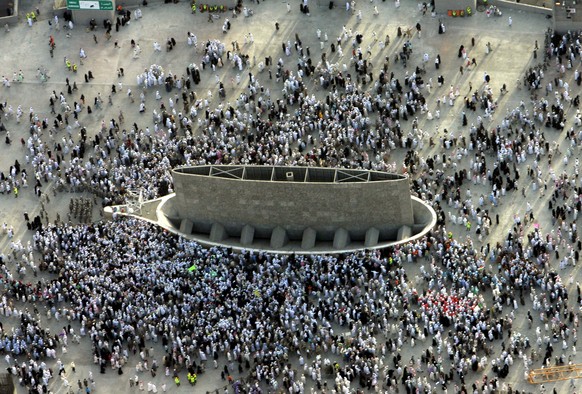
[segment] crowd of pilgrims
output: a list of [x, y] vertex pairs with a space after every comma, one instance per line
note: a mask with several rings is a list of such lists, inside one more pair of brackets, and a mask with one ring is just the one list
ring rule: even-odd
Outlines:
[[[282, 85], [279, 99], [251, 72], [245, 80], [246, 88], [233, 103], [221, 101], [212, 109], [212, 94], [198, 96], [190, 88], [190, 79], [197, 85], [206, 68], [233, 67], [240, 69], [250, 61], [235, 42], [224, 60], [226, 46], [216, 39], [203, 45], [203, 67], [187, 66], [187, 77], [172, 76], [173, 91], [166, 100], [157, 93], [142, 92], [140, 102], [156, 103], [152, 126], [124, 125], [123, 113], [106, 123], [92, 136], [68, 115], [89, 111], [82, 100], [70, 107], [64, 94], [52, 92], [51, 103], [59, 103], [54, 127], [30, 110], [30, 137], [23, 139], [26, 165], [32, 165], [36, 187], [53, 180], [69, 190], [88, 190], [102, 197], [105, 205], [123, 202], [125, 190], [142, 190], [146, 200], [172, 191], [170, 170], [179, 165], [216, 164], [315, 165], [409, 172], [414, 194], [431, 203], [438, 213], [437, 228], [421, 240], [390, 250], [331, 256], [315, 256], [238, 253], [219, 248], [207, 249], [133, 218], [86, 225], [48, 225], [35, 232], [33, 246], [41, 260], [38, 265], [53, 276], [26, 284], [11, 275], [9, 265], [17, 261], [35, 264], [26, 253], [2, 257], [2, 315], [12, 319], [11, 331], [0, 326], [0, 351], [20, 361], [7, 369], [33, 392], [45, 392], [53, 372], [44, 362], [66, 346], [66, 337], [77, 331], [93, 344], [94, 361], [103, 373], [112, 368], [120, 372], [154, 343], [161, 343], [166, 353], [149, 356], [173, 374], [200, 373], [214, 360], [239, 392], [258, 392], [268, 386], [299, 393], [311, 386], [322, 392], [346, 393], [353, 389], [374, 389], [390, 393], [404, 387], [407, 393], [447, 389], [456, 393], [487, 392], [508, 387], [504, 381], [517, 358], [529, 368], [570, 362], [565, 350], [576, 348], [580, 287], [576, 300], [570, 298], [560, 270], [576, 264], [582, 246], [575, 226], [582, 196], [578, 183], [578, 161], [572, 158], [582, 142], [580, 131], [567, 130], [567, 148], [561, 153], [553, 129], [565, 130], [567, 105], [578, 105], [567, 93], [566, 74], [579, 52], [579, 41], [570, 34], [552, 42], [546, 54], [558, 77], [545, 88], [549, 94], [507, 110], [500, 124], [491, 128], [486, 121], [498, 109], [496, 95], [486, 83], [465, 98], [466, 110], [483, 111], [474, 124], [464, 124], [467, 134], [440, 129], [432, 138], [419, 127], [419, 118], [439, 117], [440, 109], [460, 96], [459, 88], [444, 88], [432, 95], [446, 83], [441, 75], [436, 87], [423, 64], [406, 72], [406, 63], [373, 68], [361, 46], [364, 35], [343, 30], [331, 54], [351, 46], [350, 64], [331, 63], [325, 55], [315, 64], [297, 35], [295, 45], [284, 44], [274, 77]], [[516, 214], [507, 237], [494, 244], [453, 236], [452, 228], [460, 225], [480, 240], [499, 222], [498, 203], [519, 193], [548, 196], [554, 229], [526, 226], [535, 220], [530, 208]], [[516, 310], [532, 305], [526, 321], [544, 324], [533, 339], [513, 330]], [[57, 336], [40, 327], [38, 305], [44, 305], [50, 318], [66, 317], [72, 324]], [[2, 178], [4, 192], [13, 193], [13, 186], [26, 185], [26, 172], [18, 162]], [[542, 87], [544, 67], [531, 68], [523, 80], [534, 93]], [[574, 164], [574, 173], [555, 173], [550, 165], [557, 157], [565, 166]], [[312, 75], [325, 100], [308, 91], [305, 78]], [[402, 165], [391, 164], [391, 151], [406, 150]], [[419, 152], [427, 141], [440, 152], [426, 157]], [[411, 359], [402, 358], [404, 346], [420, 348]], [[487, 194], [471, 193], [471, 184], [488, 186]], [[411, 63], [412, 46], [407, 42], [402, 49]], [[418, 276], [407, 275], [412, 264], [420, 270]], [[5, 116], [10, 120], [14, 111], [4, 103]], [[100, 95], [93, 100], [96, 110], [104, 104]], [[291, 51], [303, 54], [293, 66]], [[239, 74], [231, 83], [243, 83]], [[187, 42], [197, 45], [189, 33]], [[494, 375], [481, 377], [485, 369]]]
[[[285, 55], [277, 61], [277, 79], [283, 80], [282, 98], [273, 98], [269, 89], [263, 87], [256, 76], [249, 72], [247, 89], [233, 103], [223, 102], [211, 109], [212, 95], [200, 97], [190, 88], [190, 77], [197, 85], [201, 73], [196, 65], [187, 66], [187, 77], [171, 76], [174, 88], [167, 101], [158, 93], [142, 92], [139, 99], [143, 104], [148, 98], [160, 107], [152, 110], [154, 126], [124, 125], [123, 114], [102, 123], [100, 130], [91, 136], [78, 120], [78, 116], [91, 110], [84, 97], [71, 106], [65, 94], [53, 91], [50, 98], [52, 108], [56, 110], [54, 126], [30, 109], [30, 137], [21, 141], [26, 148], [26, 164], [33, 164], [36, 183], [56, 181], [68, 190], [89, 190], [104, 198], [105, 204], [120, 203], [126, 190], [143, 190], [145, 198], [157, 197], [161, 188], [165, 192], [171, 191], [170, 168], [182, 164], [223, 163], [314, 165], [333, 165], [387, 169], [385, 155], [397, 147], [405, 146], [407, 140], [420, 143], [419, 129], [406, 133], [399, 123], [427, 111], [427, 102], [421, 89], [426, 85], [420, 75], [425, 72], [418, 67], [410, 76], [405, 76], [403, 85], [386, 62], [371, 90], [367, 90], [366, 79], [372, 76], [358, 43], [352, 63], [358, 77], [353, 79], [347, 67], [345, 72], [338, 71], [339, 64], [331, 64], [324, 58], [312, 71], [324, 78], [329, 91], [324, 101], [317, 99], [307, 91], [301, 72], [295, 73]], [[204, 44], [205, 58], [222, 58], [225, 54], [224, 44], [214, 40]], [[102, 108], [104, 99], [100, 94], [94, 99], [94, 108]], [[7, 119], [14, 117], [12, 106], [3, 105]], [[300, 71], [312, 61], [299, 57], [298, 64]], [[19, 180], [10, 174], [10, 182], [18, 185]], [[233, 83], [241, 83], [239, 75]], [[233, 64], [238, 60], [226, 59]], [[71, 113], [76, 119], [68, 120]]]
[[[110, 368], [120, 372], [134, 361], [132, 354], [142, 354], [158, 342], [166, 353], [149, 356], [154, 376], [157, 365], [173, 374], [200, 373], [214, 359], [240, 392], [259, 392], [257, 387], [283, 388], [298, 393], [310, 385], [322, 392], [348, 392], [352, 389], [375, 389], [390, 393], [403, 385], [407, 392], [432, 392], [432, 388], [452, 388], [458, 393], [500, 389], [516, 358], [522, 359], [527, 370], [534, 362], [549, 365], [568, 362], [564, 356], [553, 353], [556, 341], [563, 341], [562, 350], [575, 343], [578, 316], [558, 273], [544, 262], [534, 261], [521, 238], [508, 237], [505, 243], [476, 249], [470, 240], [460, 243], [441, 225], [427, 237], [397, 249], [332, 256], [315, 256], [236, 253], [224, 248], [207, 249], [138, 219], [123, 218], [89, 225], [51, 225], [35, 233], [33, 246], [55, 277], [26, 285], [12, 278], [3, 278], [6, 290], [2, 312], [21, 321], [20, 329], [2, 333], [2, 352], [28, 358], [37, 365], [57, 353], [49, 350], [66, 347], [66, 336], [76, 331], [92, 344], [94, 360], [104, 374]], [[532, 307], [546, 327], [531, 339], [512, 331], [515, 311], [524, 304], [529, 291]], [[71, 324], [59, 335], [51, 336], [35, 323], [36, 308], [44, 305], [52, 318], [66, 318]], [[10, 368], [33, 392], [46, 383], [29, 369]], [[402, 347], [418, 348], [418, 356], [403, 360]], [[491, 365], [493, 376], [485, 380], [473, 379]], [[14, 305], [33, 301], [34, 313]], [[412, 265], [420, 266], [418, 276], [408, 277]]]

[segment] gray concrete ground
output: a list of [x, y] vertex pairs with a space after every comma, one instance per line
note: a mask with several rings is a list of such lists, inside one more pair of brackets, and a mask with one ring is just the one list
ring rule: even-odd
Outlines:
[[[388, 55], [392, 60], [404, 41], [396, 36], [397, 27], [413, 27], [418, 21], [422, 26], [422, 37], [413, 36], [412, 65], [420, 64], [424, 53], [430, 56], [426, 78], [436, 79], [440, 72], [445, 78], [445, 85], [429, 94], [429, 108], [434, 112], [437, 98], [448, 92], [449, 86], [458, 87], [463, 97], [470, 81], [475, 88], [482, 86], [484, 71], [492, 76], [491, 86], [496, 93], [505, 82], [510, 92], [500, 98], [500, 109], [488, 123], [495, 126], [505, 113], [505, 108], [516, 108], [522, 99], [529, 103], [529, 92], [517, 89], [516, 82], [527, 68], [537, 63], [532, 56], [535, 39], [542, 45], [549, 21], [542, 16], [506, 10], [502, 18], [486, 18], [483, 12], [469, 18], [422, 17], [415, 2], [403, 1], [398, 9], [392, 1], [358, 1], [357, 9], [362, 9], [362, 21], [339, 4], [331, 11], [323, 0], [312, 1], [310, 16], [300, 14], [298, 2], [291, 3], [291, 12], [287, 12], [286, 2], [270, 0], [246, 5], [254, 10], [254, 16], [233, 18], [228, 12], [213, 23], [207, 22], [207, 14], [191, 15], [188, 3], [143, 6], [143, 19], [132, 21], [107, 41], [101, 23], [96, 33], [98, 44], [84, 26], [76, 26], [72, 32], [51, 30], [47, 21], [52, 17], [49, 4], [44, 2], [21, 5], [21, 13], [41, 6], [39, 21], [30, 28], [23, 22], [6, 32], [0, 30], [1, 74], [11, 79], [13, 72], [24, 71], [24, 83], [13, 83], [10, 88], [0, 87], [0, 99], [16, 107], [22, 104], [26, 116], [30, 107], [43, 118], [50, 118], [49, 91], [65, 92], [65, 79], [76, 82], [79, 90], [73, 94], [76, 101], [82, 93], [91, 102], [99, 91], [107, 99], [113, 84], [123, 83], [124, 89], [112, 97], [113, 104], [90, 114], [83, 112], [79, 119], [91, 135], [99, 129], [101, 121], [117, 117], [123, 110], [126, 126], [135, 123], [140, 127], [152, 126], [151, 110], [156, 107], [153, 88], [147, 91], [147, 113], [141, 114], [125, 93], [128, 86], [137, 93], [136, 75], [152, 64], [162, 65], [165, 70], [182, 75], [190, 62], [200, 63], [202, 51], [186, 46], [186, 31], [194, 31], [200, 44], [215, 37], [228, 44], [236, 39], [253, 60], [253, 67], [240, 73], [243, 81], [239, 86], [233, 82], [239, 72], [228, 65], [216, 72], [227, 89], [227, 101], [234, 99], [244, 90], [249, 71], [255, 73], [266, 88], [279, 97], [282, 86], [269, 79], [267, 70], [260, 75], [255, 64], [270, 54], [275, 62], [281, 56], [286, 63], [294, 61], [294, 56], [287, 58], [281, 51], [281, 42], [293, 39], [297, 32], [316, 60], [321, 52], [315, 30], [319, 29], [330, 38], [325, 47], [331, 62], [349, 63], [350, 51], [345, 48], [343, 58], [329, 51], [329, 44], [341, 33], [343, 24], [364, 34], [364, 48], [371, 44], [371, 62], [378, 67]], [[71, 383], [93, 371], [98, 393], [133, 392], [127, 380], [135, 374], [136, 357], [132, 357], [122, 377], [113, 371], [101, 376], [92, 359], [88, 340], [78, 345], [71, 345], [67, 354], [58, 356], [67, 364], [74, 360], [77, 366], [76, 373], [68, 372]], [[27, 241], [31, 236], [22, 219], [23, 211], [33, 215], [39, 211], [39, 202], [31, 188], [22, 190], [17, 200], [11, 195], [0, 195], [0, 219], [15, 227], [15, 237]], [[431, 121], [420, 118], [421, 127], [437, 140], [445, 129], [458, 135], [468, 131], [460, 128], [463, 102], [459, 100], [453, 107], [441, 106], [441, 119]], [[18, 141], [29, 136], [26, 121], [19, 125], [11, 118], [4, 121], [14, 142], [10, 145], [0, 142], [0, 169], [4, 171], [17, 159], [24, 164], [25, 151]], [[195, 390], [185, 384], [178, 388], [162, 372], [153, 380], [143, 373], [139, 379], [156, 382], [159, 391], [165, 381], [171, 392], [208, 392], [224, 386], [219, 374], [210, 370], [201, 376]], [[485, 242], [494, 243], [504, 237], [512, 224], [512, 213], [525, 210], [522, 198], [506, 197], [500, 206], [492, 211], [501, 215], [501, 222]], [[58, 214], [65, 219], [70, 198], [82, 196], [78, 194], [59, 193], [56, 198], [50, 193], [49, 211], [51, 222]], [[551, 222], [546, 208], [547, 201], [533, 196], [530, 185], [525, 184], [538, 218], [547, 233]], [[515, 387], [528, 392], [539, 391], [524, 380], [521, 361], [517, 360], [507, 381]], [[211, 90], [216, 105], [218, 98], [214, 72], [202, 70], [202, 82], [196, 89], [200, 96]], [[456, 51], [462, 43], [468, 48], [469, 58], [476, 58], [477, 66], [461, 75]], [[153, 41], [164, 43], [168, 37], [174, 37], [179, 45], [170, 53], [153, 51]], [[42, 84], [35, 76], [39, 66], [49, 70], [50, 80]], [[516, 325], [527, 333], [524, 308], [517, 310]], [[373, 39], [374, 32], [381, 41], [388, 33], [391, 44], [381, 51]], [[79, 63], [79, 71], [75, 74], [65, 69], [64, 57]], [[140, 44], [143, 51], [139, 58], [132, 59], [131, 38]], [[432, 147], [425, 141], [422, 155], [441, 153], [441, 146]], [[322, 99], [326, 94], [313, 81], [308, 83], [309, 90]], [[53, 58], [49, 56], [48, 38], [52, 33], [57, 45]], [[43, 322], [56, 332], [63, 324], [43, 317]], [[390, 67], [400, 79], [407, 71], [399, 63]], [[222, 23], [225, 17], [230, 17], [232, 28], [226, 35], [222, 31]], [[446, 26], [446, 35], [437, 35], [438, 21], [442, 18]], [[450, 226], [456, 236], [464, 238], [466, 234], [463, 228]], [[570, 392], [566, 382], [554, 385], [560, 393]], [[441, 56], [442, 66], [438, 73], [433, 64], [436, 54]], [[400, 163], [405, 152], [396, 151], [390, 159]], [[96, 78], [85, 84], [83, 76], [90, 69]], [[66, 391], [55, 378], [53, 390], [58, 394]], [[580, 280], [579, 269], [574, 267], [565, 272]], [[7, 251], [11, 242], [5, 237], [0, 240], [0, 247]], [[562, 144], [564, 137], [551, 130], [546, 132]], [[83, 47], [88, 56], [81, 66], [78, 53]], [[409, 358], [415, 350], [405, 345], [403, 359]], [[254, 43], [244, 43], [244, 34], [253, 33]], [[563, 169], [561, 160], [556, 160], [553, 166], [557, 173]], [[474, 186], [474, 193], [486, 192], [486, 186]], [[125, 77], [117, 78], [118, 67], [125, 68]], [[469, 124], [476, 121], [477, 114], [468, 113]], [[406, 266], [414, 276], [418, 265]], [[95, 208], [92, 219], [99, 220], [99, 211]], [[491, 43], [492, 53], [486, 55], [487, 42]], [[373, 6], [379, 7], [379, 16], [373, 14]], [[512, 16], [513, 24], [509, 28], [507, 16]], [[571, 122], [574, 113], [570, 109], [567, 115]], [[280, 31], [275, 31], [275, 22], [280, 23]], [[475, 47], [471, 47], [471, 37], [475, 37]], [[24, 280], [34, 280], [29, 273]], [[17, 392], [25, 393], [21, 386]]]

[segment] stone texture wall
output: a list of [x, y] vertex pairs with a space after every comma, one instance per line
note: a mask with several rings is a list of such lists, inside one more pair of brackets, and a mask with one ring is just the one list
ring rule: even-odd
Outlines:
[[403, 225], [411, 225], [414, 221], [408, 179], [371, 182], [330, 183], [277, 182], [231, 179], [187, 174], [173, 172], [176, 196], [172, 204], [181, 217], [206, 225], [218, 222], [226, 228], [230, 235], [234, 235], [246, 224], [253, 226], [258, 236], [269, 236], [275, 227], [281, 226], [294, 238], [300, 238], [304, 229], [310, 227], [317, 231], [319, 236], [330, 237], [337, 228], [346, 228], [350, 233], [362, 236], [369, 227], [376, 227], [380, 230], [394, 231]]

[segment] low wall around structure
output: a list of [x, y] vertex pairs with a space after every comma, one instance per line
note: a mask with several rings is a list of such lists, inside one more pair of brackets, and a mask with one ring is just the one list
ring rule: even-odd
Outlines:
[[0, 26], [9, 25], [13, 25], [18, 23], [19, 4], [19, 0], [0, 0]]
[[0, 26], [3, 26], [7, 24], [10, 25], [14, 25], [18, 23], [18, 16], [16, 13], [15, 15], [3, 17], [0, 17]]
[[449, 10], [466, 10], [469, 6], [474, 14], [476, 11], [476, 0], [435, 0], [435, 12], [438, 14], [442, 14], [447, 15]]
[[523, 3], [519, 3], [514, 1], [500, 0], [496, 0], [490, 3], [502, 9], [508, 9], [533, 13], [552, 16], [554, 11], [553, 10], [553, 4], [548, 1], [551, 7], [543, 7], [531, 5]]
[[111, 10], [105, 11], [107, 10], [73, 10], [73, 20], [74, 24], [80, 28], [84, 28], [89, 26], [91, 19], [95, 19], [99, 27], [103, 27], [102, 23], [104, 19], [110, 19], [115, 22], [115, 11]]
[[[236, 7], [237, 1], [235, 0], [196, 0], [196, 4], [199, 5], [204, 4], [214, 6], [220, 6], [222, 5], [228, 8]], [[191, 4], [191, 0], [180, 0], [174, 4], [174, 0], [147, 0], [148, 5], [153, 4], [167, 3], [167, 6], [182, 7], [186, 7], [190, 10]], [[143, 0], [118, 0], [116, 5], [120, 5], [125, 8], [143, 7]]]
[[[117, 16], [115, 10], [119, 5], [124, 9], [128, 9], [133, 10], [141, 7], [143, 12], [147, 12], [147, 6], [142, 5], [144, 0], [113, 0], [114, 7], [114, 11], [76, 10], [72, 10], [73, 14], [73, 20], [74, 24], [84, 28], [88, 26], [91, 19], [95, 19], [101, 28], [103, 19], [111, 19], [113, 22]], [[164, 3], [169, 7], [180, 7], [189, 10], [186, 12], [191, 12], [191, 4], [189, 0], [180, 0], [176, 3], [172, 0], [167, 4], [168, 0], [147, 0], [148, 5]], [[237, 2], [236, 0], [196, 0], [197, 5], [205, 4], [212, 6], [224, 6], [228, 9], [235, 7]], [[53, 10], [53, 14], [62, 18], [66, 9], [66, 2], [60, 2]], [[0, 23], [8, 23], [6, 22], [1, 22], [4, 18], [0, 18]], [[6, 18], [15, 18], [16, 23], [17, 16]]]

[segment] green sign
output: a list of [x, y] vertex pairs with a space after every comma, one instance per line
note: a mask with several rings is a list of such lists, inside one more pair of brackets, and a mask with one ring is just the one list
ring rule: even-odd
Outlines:
[[113, 1], [101, 0], [67, 0], [67, 9], [72, 10], [113, 10]]

